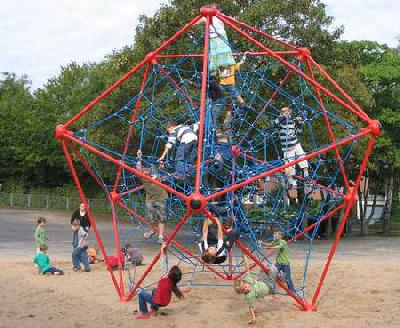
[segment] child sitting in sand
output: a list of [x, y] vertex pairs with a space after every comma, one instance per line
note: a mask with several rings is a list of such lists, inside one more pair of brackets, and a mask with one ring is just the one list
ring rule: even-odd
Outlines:
[[51, 265], [49, 257], [46, 253], [48, 248], [47, 245], [41, 245], [39, 251], [35, 256], [33, 260], [33, 262], [37, 265], [39, 269], [39, 273], [43, 274], [43, 275], [48, 273], [54, 275], [63, 275], [64, 273], [62, 270], [58, 269]]
[[274, 266], [270, 266], [268, 273], [267, 273], [262, 270], [257, 274], [256, 278], [253, 277], [253, 273], [249, 272], [249, 268], [247, 260], [244, 255], [244, 260], [246, 267], [247, 273], [242, 280], [235, 282], [235, 289], [236, 293], [240, 294], [244, 294], [245, 298], [248, 303], [249, 307], [249, 311], [251, 318], [248, 324], [256, 324], [256, 319], [255, 308], [257, 301], [261, 300], [267, 295], [275, 293], [277, 271]]
[[[162, 243], [160, 250], [160, 258], [161, 278], [158, 283], [156, 288], [150, 293], [143, 290], [139, 290], [138, 297], [140, 313], [136, 314], [136, 319], [142, 320], [144, 319], [148, 319], [152, 316], [155, 316], [160, 307], [166, 307], [171, 301], [172, 292], [180, 299], [184, 297], [177, 285], [180, 281], [182, 277], [182, 272], [177, 264], [169, 269], [168, 267], [166, 243]], [[148, 311], [148, 303], [151, 307], [151, 312]]]
[[132, 244], [128, 243], [125, 245], [125, 249], [127, 261], [135, 265], [141, 265], [143, 261], [143, 255], [135, 248], [134, 248]]

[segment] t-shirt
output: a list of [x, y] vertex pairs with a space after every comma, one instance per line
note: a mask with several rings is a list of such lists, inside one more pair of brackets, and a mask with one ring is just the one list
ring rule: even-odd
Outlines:
[[45, 245], [48, 240], [47, 237], [46, 231], [44, 227], [37, 226], [36, 230], [35, 231], [35, 242], [36, 248], [40, 248], [41, 246]]
[[82, 227], [87, 231], [90, 229], [91, 225], [89, 220], [88, 215], [86, 211], [85, 212], [82, 216], [79, 209], [78, 209], [72, 213], [71, 223], [72, 225], [74, 220], [79, 220], [80, 222], [81, 227]]
[[50, 263], [49, 256], [46, 254], [42, 252], [38, 252], [40, 253], [37, 253], [33, 260], [33, 263], [37, 264], [41, 273], [43, 273], [53, 266]]
[[82, 227], [81, 226], [77, 233], [78, 237], [78, 247], [82, 248], [87, 246], [87, 240], [86, 235], [87, 237], [87, 231]]
[[220, 81], [220, 85], [235, 85], [235, 72], [240, 68], [240, 64], [238, 63], [235, 64], [227, 68], [223, 68], [219, 69]]
[[276, 257], [276, 263], [279, 264], [288, 265], [290, 264], [288, 248], [287, 243], [286, 241], [282, 239], [278, 239], [278, 240], [273, 241], [272, 246], [278, 246], [279, 248]]
[[270, 290], [266, 283], [259, 281], [255, 280], [249, 272], [244, 278], [243, 280], [251, 284], [251, 289], [246, 295], [245, 293], [245, 298], [248, 303], [250, 307], [255, 307], [257, 300], [258, 300], [265, 297], [265, 296], [269, 294]]
[[155, 202], [160, 201], [166, 201], [168, 198], [168, 192], [163, 188], [155, 184], [144, 179], [141, 179], [141, 183], [143, 184], [145, 193], [146, 194], [145, 201], [147, 203]]

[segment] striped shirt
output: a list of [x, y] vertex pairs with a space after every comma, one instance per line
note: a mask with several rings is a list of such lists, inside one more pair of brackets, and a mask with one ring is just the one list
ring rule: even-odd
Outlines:
[[297, 143], [299, 143], [298, 139], [297, 134], [302, 132], [302, 127], [304, 123], [300, 117], [284, 116], [281, 115], [273, 121], [273, 125], [279, 129], [279, 135], [282, 148], [284, 152], [294, 149]]
[[184, 125], [182, 124], [175, 127], [172, 133], [169, 134], [168, 138], [167, 147], [170, 149], [175, 145], [177, 141], [180, 143], [187, 144], [193, 141], [197, 141], [197, 137], [196, 133], [199, 129], [199, 122], [198, 122], [188, 126], [189, 125]]

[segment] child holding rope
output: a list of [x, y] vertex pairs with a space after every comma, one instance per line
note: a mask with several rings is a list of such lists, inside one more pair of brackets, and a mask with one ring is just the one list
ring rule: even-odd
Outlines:
[[158, 160], [161, 164], [165, 159], [168, 153], [172, 148], [175, 145], [179, 142], [176, 152], [175, 159], [176, 165], [175, 170], [175, 174], [176, 178], [182, 180], [191, 173], [192, 168], [195, 158], [197, 149], [197, 142], [198, 138], [196, 133], [199, 129], [200, 122], [198, 122], [191, 125], [178, 124], [176, 121], [170, 121], [167, 126], [168, 137], [168, 141], [165, 146], [162, 154]]
[[264, 243], [265, 249], [276, 249], [277, 251], [276, 257], [276, 261], [275, 265], [278, 271], [283, 273], [284, 277], [284, 281], [286, 282], [288, 289], [294, 293], [296, 293], [296, 290], [292, 281], [290, 264], [288, 248], [287, 243], [283, 238], [283, 233], [278, 230], [274, 232], [274, 241], [271, 243]]
[[[172, 291], [180, 300], [184, 297], [177, 285], [180, 281], [182, 277], [182, 272], [178, 265], [172, 266], [169, 270], [168, 266], [167, 255], [167, 247], [166, 243], [162, 243], [160, 250], [160, 258], [161, 278], [157, 284], [157, 288], [152, 291], [152, 294], [141, 289], [138, 294], [139, 307], [140, 311], [135, 318], [139, 320], [148, 319], [152, 316], [157, 315], [157, 312], [160, 307], [165, 307], [171, 302]], [[148, 304], [150, 305], [152, 311], [148, 312]]]
[[[301, 133], [304, 122], [300, 117], [292, 117], [292, 110], [288, 107], [283, 107], [280, 112], [280, 116], [272, 122], [273, 126], [279, 129], [279, 134], [283, 155], [285, 162], [297, 159], [297, 158], [305, 155], [304, 151], [301, 144], [298, 139], [298, 134]], [[297, 198], [297, 183], [294, 177], [296, 172], [294, 164], [285, 169], [285, 171], [288, 177], [289, 187], [289, 198]], [[297, 164], [303, 172], [303, 177], [308, 178], [308, 160], [304, 160], [297, 163]], [[310, 192], [309, 187], [307, 187], [305, 191], [306, 195]]]

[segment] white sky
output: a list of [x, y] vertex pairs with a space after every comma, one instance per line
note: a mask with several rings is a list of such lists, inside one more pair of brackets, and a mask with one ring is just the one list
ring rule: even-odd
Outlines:
[[[11, 0], [0, 0], [0, 72], [13, 72], [18, 75], [27, 74], [33, 83], [32, 88], [37, 88], [43, 85], [47, 79], [58, 74], [61, 65], [65, 65], [73, 61], [80, 63], [100, 60], [114, 49], [120, 48], [133, 42], [136, 25], [140, 14], [152, 15], [163, 1], [158, 0]], [[397, 45], [396, 36], [400, 35], [400, 0], [323, 0], [328, 6], [328, 14], [334, 16], [336, 25], [345, 25], [344, 40], [357, 40], [366, 39], [388, 44], [393, 47]]]

